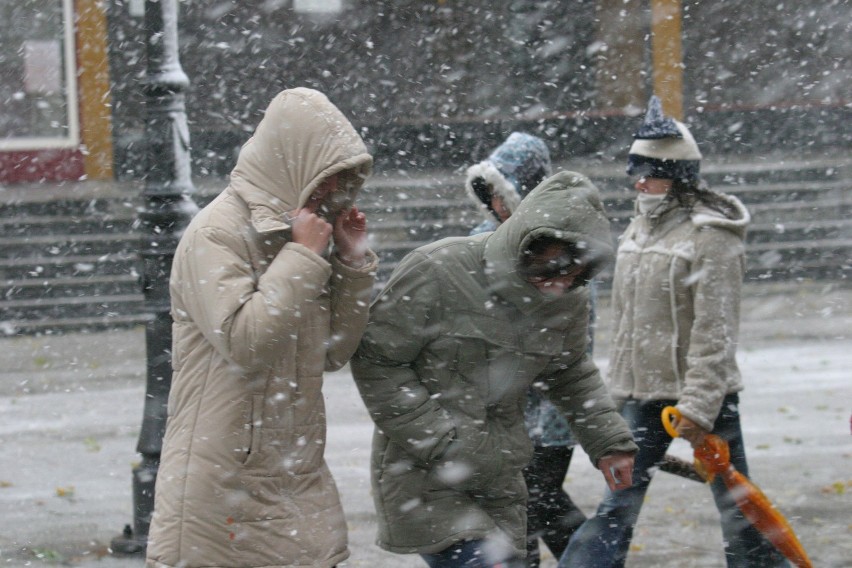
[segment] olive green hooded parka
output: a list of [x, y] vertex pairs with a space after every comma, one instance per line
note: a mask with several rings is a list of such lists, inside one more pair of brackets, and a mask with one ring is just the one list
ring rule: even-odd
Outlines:
[[527, 389], [535, 383], [571, 420], [574, 433], [594, 463], [606, 453], [637, 450], [625, 424], [616, 411], [594, 363], [587, 354], [588, 290], [580, 286], [559, 297], [545, 296], [515, 272], [523, 250], [537, 236], [555, 237], [585, 249], [591, 264], [586, 279], [611, 260], [613, 252], [611, 232], [597, 190], [585, 176], [565, 171], [543, 181], [496, 231], [470, 237], [448, 238], [415, 250], [402, 261], [371, 308], [370, 322], [351, 366], [361, 395], [376, 425], [372, 455], [372, 485], [379, 521], [378, 545], [397, 553], [436, 553], [462, 540], [485, 539], [508, 555], [525, 555], [526, 493], [522, 470], [531, 456], [531, 443], [523, 422]]

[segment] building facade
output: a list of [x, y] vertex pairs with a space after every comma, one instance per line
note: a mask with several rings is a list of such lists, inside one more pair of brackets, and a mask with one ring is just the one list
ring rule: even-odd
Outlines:
[[[180, 60], [191, 81], [186, 100], [196, 175], [226, 175], [269, 101], [281, 89], [302, 85], [324, 90], [363, 133], [381, 168], [397, 170], [459, 166], [477, 158], [512, 129], [528, 130], [548, 138], [557, 157], [587, 155], [620, 160], [650, 94], [662, 96], [669, 112], [688, 121], [708, 153], [758, 153], [789, 145], [791, 151], [819, 152], [824, 148], [848, 147], [852, 66], [849, 62], [852, 0], [822, 0], [806, 3], [771, 0], [704, 2], [697, 0], [510, 0], [495, 2], [396, 0], [183, 0], [180, 4]], [[144, 2], [140, 0], [0, 0], [4, 13], [0, 25], [0, 184], [26, 180], [144, 176], [144, 96], [140, 86], [145, 74]]]
[[0, 165], [0, 183], [46, 181], [113, 178], [112, 119], [110, 99], [111, 90], [107, 53], [107, 23], [105, 10], [98, 0], [0, 0]]

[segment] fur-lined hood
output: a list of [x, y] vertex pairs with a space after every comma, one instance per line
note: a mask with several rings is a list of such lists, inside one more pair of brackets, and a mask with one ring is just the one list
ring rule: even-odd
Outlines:
[[493, 192], [502, 199], [504, 205], [510, 213], [514, 213], [523, 198], [545, 178], [551, 175], [552, 170], [549, 151], [543, 140], [535, 136], [519, 132], [514, 132], [490, 154], [488, 158], [468, 168], [465, 185], [467, 193], [473, 202], [480, 206], [489, 220], [496, 216], [490, 208], [490, 202], [486, 203], [476, 191], [476, 181], [483, 182], [492, 188]]

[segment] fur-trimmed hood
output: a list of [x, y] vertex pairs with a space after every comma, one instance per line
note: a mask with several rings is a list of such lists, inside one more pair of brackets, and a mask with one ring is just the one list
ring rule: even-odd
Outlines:
[[694, 224], [699, 227], [710, 226], [722, 228], [730, 231], [744, 238], [747, 227], [751, 220], [750, 213], [744, 205], [737, 197], [722, 193], [715, 194], [730, 207], [730, 212], [726, 215], [702, 203], [697, 204], [691, 214], [691, 218]]
[[496, 217], [490, 207], [490, 202], [486, 202], [477, 192], [476, 187], [477, 181], [483, 182], [492, 188], [493, 192], [502, 199], [504, 205], [510, 213], [514, 213], [523, 198], [545, 178], [551, 175], [551, 162], [548, 148], [542, 139], [526, 133], [514, 132], [490, 154], [488, 158], [468, 168], [465, 185], [468, 196], [479, 206], [489, 219]]
[[[701, 201], [697, 202], [688, 215], [695, 227], [714, 227], [728, 230], [744, 240], [747, 227], [751, 220], [750, 213], [743, 203], [735, 196], [718, 192], [711, 193], [727, 210], [723, 212], [716, 208], [712, 207]], [[650, 219], [656, 219], [667, 217], [669, 213], [680, 209], [680, 205], [676, 200], [669, 196], [656, 208], [651, 210], [647, 215]], [[637, 214], [641, 214], [638, 199], [637, 200], [634, 209]]]

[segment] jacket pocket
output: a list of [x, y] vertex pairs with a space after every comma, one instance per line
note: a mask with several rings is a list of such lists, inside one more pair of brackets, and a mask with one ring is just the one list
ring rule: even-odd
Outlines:
[[245, 427], [245, 451], [243, 459], [243, 465], [250, 466], [259, 460], [258, 456], [261, 447], [262, 415], [264, 397], [260, 394], [253, 394], [250, 401], [248, 414], [249, 420]]
[[199, 344], [198, 339], [193, 333], [193, 327], [189, 324], [181, 322], [175, 322], [173, 326], [173, 346], [171, 366], [173, 372], [177, 372], [181, 370], [193, 346], [197, 347]]
[[484, 406], [496, 403], [502, 396], [505, 390], [507, 378], [513, 377], [517, 367], [518, 342], [513, 330], [503, 320], [474, 313], [464, 313], [439, 341], [436, 351], [446, 357], [445, 361], [452, 377], [452, 386], [467, 385], [477, 393], [476, 400], [459, 401], [460, 406], [483, 406], [477, 409], [472, 408], [468, 414], [474, 416], [484, 412]]

